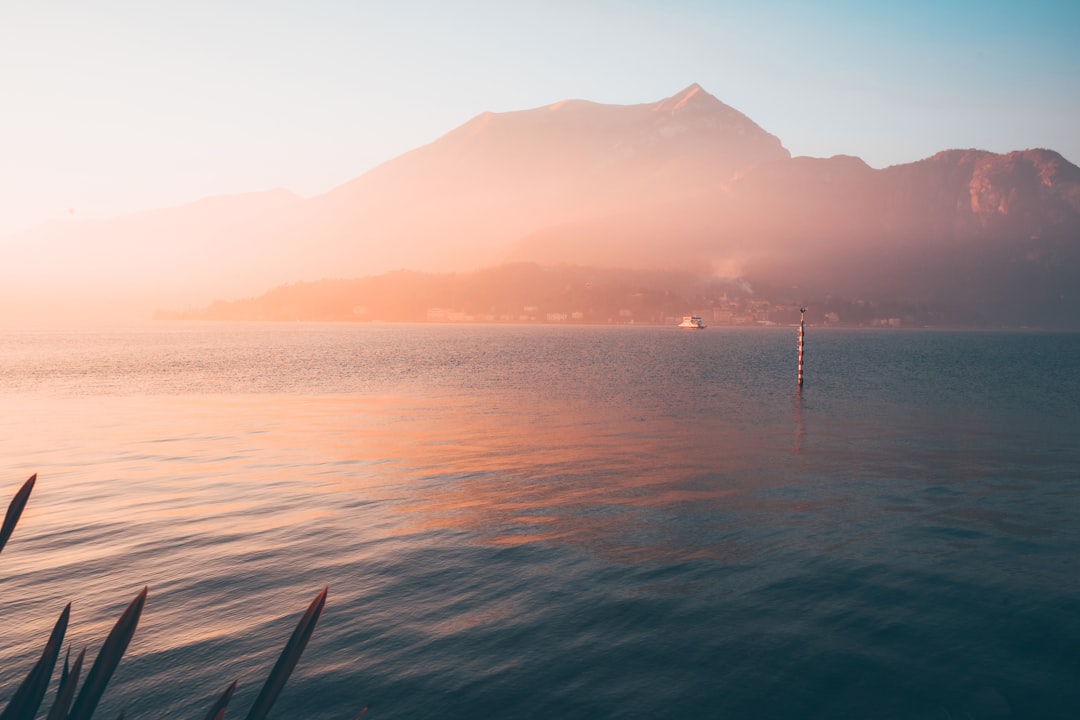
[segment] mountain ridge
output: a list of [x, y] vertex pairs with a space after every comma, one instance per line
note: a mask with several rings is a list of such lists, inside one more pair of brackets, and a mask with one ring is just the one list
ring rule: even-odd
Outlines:
[[[462, 272], [509, 261], [695, 269], [704, 274], [745, 278], [757, 287], [801, 287], [806, 294], [892, 292], [972, 305], [994, 300], [976, 292], [982, 282], [1025, 291], [1016, 279], [1056, 292], [1060, 302], [1075, 300], [1076, 246], [1080, 233], [1080, 169], [1052, 150], [1030, 149], [1001, 154], [972, 149], [945, 150], [918, 161], [876, 170], [855, 156], [793, 157], [777, 138], [694, 83], [660, 101], [627, 106], [568, 99], [527, 110], [479, 114], [427, 144], [400, 155], [317, 197], [301, 199], [284, 190], [206, 199], [188, 205], [26, 236], [22, 255], [10, 254], [1, 270], [0, 315], [11, 308], [10, 298], [45, 296], [56, 306], [63, 292], [82, 308], [86, 298], [108, 295], [155, 307], [205, 304], [213, 299], [255, 295], [279, 284], [330, 277], [363, 277], [402, 268], [426, 272]], [[962, 285], [971, 291], [964, 298], [949, 290]], [[928, 278], [947, 287], [929, 287]]]

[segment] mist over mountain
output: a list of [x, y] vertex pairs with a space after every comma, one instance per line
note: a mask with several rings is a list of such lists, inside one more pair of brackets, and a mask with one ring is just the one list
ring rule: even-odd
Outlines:
[[0, 316], [23, 314], [37, 307], [94, 313], [137, 307], [144, 317], [158, 307], [207, 306], [212, 300], [252, 297], [285, 283], [374, 276], [401, 269], [433, 273], [464, 272], [508, 262], [686, 272], [724, 282], [741, 282], [775, 303], [881, 302], [947, 324], [1080, 326], [1070, 313], [1080, 286], [1080, 169], [1051, 150], [1034, 149], [1002, 154], [973, 150], [946, 150], [930, 158], [878, 170], [853, 157], [792, 157], [778, 139], [698, 86], [655, 103], [621, 106], [569, 100], [530, 110], [479, 115], [428, 145], [406, 153], [317, 198], [302, 199], [284, 191], [207, 199], [191, 205], [94, 223], [73, 223], [41, 229], [7, 242], [0, 270]]
[[433, 143], [406, 154], [313, 201], [314, 236], [321, 239], [328, 254], [346, 245], [354, 262], [376, 271], [401, 267], [429, 271], [466, 270], [513, 256], [517, 241], [542, 229], [617, 215], [629, 207], [656, 206], [713, 188], [746, 166], [791, 157], [777, 139], [694, 84], [677, 95], [652, 105], [616, 106], [571, 99], [528, 111], [482, 114]]

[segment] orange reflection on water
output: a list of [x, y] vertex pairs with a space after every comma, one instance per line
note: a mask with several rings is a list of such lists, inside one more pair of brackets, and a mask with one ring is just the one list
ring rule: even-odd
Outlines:
[[[766, 502], [758, 491], [772, 481], [758, 471], [769, 449], [790, 458], [791, 423], [761, 426], [739, 413], [739, 421], [711, 416], [673, 417], [651, 408], [546, 397], [534, 390], [426, 395], [190, 395], [77, 397], [38, 395], [0, 397], [0, 451], [11, 490], [34, 470], [40, 480], [3, 558], [9, 588], [28, 604], [52, 605], [64, 598], [78, 598], [80, 642], [102, 638], [131, 594], [148, 584], [155, 622], [140, 630], [138, 646], [166, 649], [257, 631], [283, 611], [280, 588], [258, 578], [282, 576], [281, 563], [292, 563], [326, 583], [360, 593], [355, 567], [444, 542], [512, 547], [534, 544], [571, 546], [626, 562], [706, 557], [738, 560], [753, 554], [742, 534], [729, 530]], [[19, 617], [29, 635], [47, 634], [53, 617]], [[487, 624], [492, 618], [478, 614], [449, 621], [440, 630], [452, 634], [470, 623]], [[205, 606], [201, 582], [217, 589], [215, 606]], [[509, 604], [495, 612], [512, 614], [519, 609]], [[242, 605], [229, 591], [242, 586]]]
[[[747, 490], [769, 481], [752, 475], [771, 442], [780, 454], [790, 454], [790, 424], [780, 434], [719, 418], [689, 419], [651, 415], [649, 409], [559, 400], [526, 391], [425, 396], [310, 396], [256, 395], [35, 399], [12, 414], [0, 450], [23, 461], [15, 476], [41, 471], [42, 479], [24, 524], [43, 535], [90, 523], [102, 541], [65, 551], [69, 560], [97, 560], [129, 550], [108, 542], [110, 524], [125, 528], [116, 543], [179, 534], [186, 538], [227, 535], [234, 544], [230, 551], [255, 553], [290, 540], [293, 529], [354, 524], [359, 536], [384, 537], [418, 532], [465, 531], [490, 544], [511, 545], [538, 542], [583, 544], [612, 552], [715, 553], [692, 537], [694, 524], [680, 521], [688, 514], [734, 513], [753, 500]], [[351, 517], [356, 502], [365, 502], [363, 524]], [[55, 556], [23, 556], [23, 562], [55, 562]]]
[[401, 531], [466, 531], [490, 543], [509, 546], [535, 542], [574, 543], [620, 553], [676, 553], [683, 557], [717, 551], [703, 548], [678, 521], [678, 516], [711, 507], [734, 507], [744, 502], [736, 475], [744, 475], [759, 456], [762, 437], [725, 423], [711, 427], [706, 423], [651, 417], [582, 404], [559, 403], [530, 397], [488, 396], [424, 399], [415, 406], [393, 408], [394, 429], [373, 435], [366, 432], [356, 438], [356, 457], [381, 459], [397, 493], [394, 510], [405, 516]]

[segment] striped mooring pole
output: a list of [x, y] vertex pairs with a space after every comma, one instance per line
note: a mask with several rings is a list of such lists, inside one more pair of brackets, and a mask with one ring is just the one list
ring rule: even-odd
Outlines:
[[804, 349], [805, 323], [805, 317], [806, 307], [800, 309], [801, 314], [800, 321], [800, 326], [798, 340], [798, 365], [797, 384], [800, 389], [803, 385], [803, 371]]

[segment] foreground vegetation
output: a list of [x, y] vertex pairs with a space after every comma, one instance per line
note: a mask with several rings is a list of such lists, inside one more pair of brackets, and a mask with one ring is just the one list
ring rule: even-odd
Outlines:
[[[70, 646], [65, 658], [57, 689], [46, 716], [47, 720], [87, 720], [92, 717], [135, 632], [147, 600], [148, 588], [144, 587], [123, 612], [106, 639], [79, 689], [78, 685], [86, 653], [85, 648], [79, 652], [74, 663], [70, 663]], [[69, 602], [60, 614], [38, 660], [11, 697], [0, 716], [0, 720], [33, 720], [42, 706], [62, 648], [71, 610]], [[300, 658], [313, 632], [326, 601], [328, 589], [324, 588], [309, 605], [296, 627], [246, 716], [247, 720], [261, 720], [266, 717]], [[24, 482], [9, 505], [0, 530], [0, 552], [11, 536], [38, 479], [35, 473]], [[234, 680], [208, 709], [205, 720], [222, 720], [238, 684]]]

